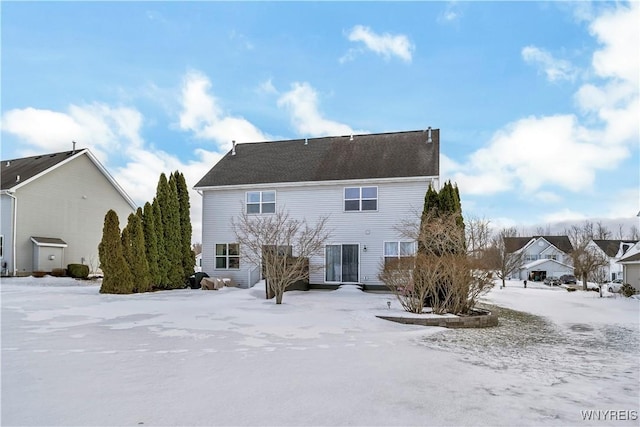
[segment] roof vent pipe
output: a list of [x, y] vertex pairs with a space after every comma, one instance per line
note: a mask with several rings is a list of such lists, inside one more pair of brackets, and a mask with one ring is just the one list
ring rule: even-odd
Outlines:
[[8, 168], [11, 164], [11, 162], [9, 161], [8, 162], [7, 160], [6, 165]]
[[428, 127], [427, 132], [427, 143], [432, 143], [432, 131], [431, 127]]
[[20, 182], [20, 175], [17, 175], [16, 178], [16, 182]]
[[234, 139], [232, 142], [232, 153], [231, 151], [232, 156], [235, 156], [236, 154], [236, 142]]
[[76, 142], [74, 141], [72, 141], [73, 151], [72, 149], [72, 154], [75, 154], [76, 148]]
[[353, 141], [354, 139], [353, 134], [351, 134], [350, 137], [350, 141]]
[[308, 145], [308, 138], [305, 138], [305, 140], [304, 145]]

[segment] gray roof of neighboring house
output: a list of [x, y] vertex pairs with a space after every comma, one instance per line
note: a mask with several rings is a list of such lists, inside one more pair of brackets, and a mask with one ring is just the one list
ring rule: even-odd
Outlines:
[[236, 144], [235, 155], [230, 151], [194, 186], [196, 188], [235, 185], [322, 181], [383, 178], [429, 176], [439, 176], [439, 129], [431, 129], [432, 142], [427, 142], [428, 130], [347, 136], [338, 136], [257, 143]]
[[606, 240], [594, 239], [593, 241], [607, 256], [611, 257], [615, 257], [619, 251], [621, 243], [630, 243], [632, 247], [637, 241], [623, 240]]
[[573, 247], [568, 237], [569, 236], [531, 236], [529, 237], [505, 237], [504, 240], [506, 252], [510, 253], [515, 252], [521, 249], [529, 242], [533, 239], [544, 238], [548, 242], [564, 253], [569, 253], [573, 252]]
[[8, 190], [33, 177], [47, 170], [61, 162], [70, 158], [83, 150], [79, 149], [77, 150], [67, 151], [21, 158], [16, 159], [2, 160], [0, 165], [1, 177], [0, 185], [2, 190]]

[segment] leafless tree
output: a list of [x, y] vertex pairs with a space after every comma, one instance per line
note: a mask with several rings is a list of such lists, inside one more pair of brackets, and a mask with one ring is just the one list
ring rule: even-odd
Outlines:
[[491, 236], [490, 221], [485, 218], [472, 217], [465, 220], [465, 225], [466, 245], [468, 253], [476, 258], [480, 258], [484, 250], [488, 248], [490, 242]]
[[300, 220], [291, 218], [288, 212], [283, 210], [278, 210], [274, 215], [250, 215], [244, 212], [232, 221], [232, 228], [240, 245], [241, 255], [258, 267], [261, 263], [269, 290], [275, 295], [276, 304], [281, 304], [286, 288], [300, 280], [308, 280], [310, 271], [323, 269], [321, 265], [313, 265], [309, 263], [309, 258], [322, 253], [326, 242], [329, 238], [331, 233], [327, 227], [328, 217], [319, 217], [315, 224], [309, 224], [306, 219]]
[[571, 242], [574, 250], [571, 254], [571, 259], [573, 264], [575, 276], [582, 279], [583, 285], [583, 290], [588, 290], [588, 279], [600, 268], [605, 266], [609, 262], [602, 253], [588, 246], [591, 240], [600, 236], [606, 235], [607, 230], [601, 225], [595, 224], [590, 221], [586, 221], [581, 225], [573, 225], [565, 231]]
[[630, 228], [629, 235], [629, 239], [632, 240], [640, 240], [640, 231], [636, 225], [632, 225]]
[[192, 246], [192, 250], [195, 255], [202, 253], [202, 243], [198, 242], [199, 243], [193, 243]]
[[612, 232], [601, 222], [603, 221], [598, 221], [595, 225], [594, 235], [594, 239], [604, 240], [608, 240], [612, 238]]
[[551, 227], [548, 223], [546, 226], [538, 226], [535, 231], [535, 235], [540, 236], [547, 236], [551, 235]]
[[501, 287], [505, 287], [506, 278], [513, 274], [522, 265], [523, 255], [522, 251], [509, 252], [505, 244], [505, 238], [516, 237], [518, 231], [514, 228], [504, 228], [492, 238], [492, 243], [487, 252], [486, 261], [487, 266], [494, 271], [496, 275], [503, 282]]

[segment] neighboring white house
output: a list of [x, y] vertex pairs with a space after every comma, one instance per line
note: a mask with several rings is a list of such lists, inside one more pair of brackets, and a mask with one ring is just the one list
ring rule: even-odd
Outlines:
[[610, 281], [623, 278], [623, 265], [618, 263], [618, 262], [630, 248], [634, 246], [638, 241], [622, 240], [605, 240], [593, 239], [586, 247], [603, 256], [608, 260], [608, 264], [603, 269], [603, 274], [607, 281]]
[[574, 269], [571, 265], [571, 259], [570, 254], [573, 250], [570, 240], [567, 236], [534, 236], [530, 237], [504, 237], [505, 249], [507, 253], [519, 253], [522, 257], [522, 264], [517, 271], [513, 273], [511, 279], [541, 281], [548, 277], [553, 277], [557, 278], [566, 274], [573, 274]]
[[202, 270], [211, 276], [230, 277], [242, 286], [252, 286], [260, 277], [260, 269], [247, 262], [231, 228], [231, 220], [243, 211], [256, 215], [270, 215], [280, 209], [288, 211], [292, 218], [304, 218], [313, 224], [319, 216], [329, 216], [328, 227], [332, 232], [331, 241], [327, 242], [324, 255], [310, 259], [310, 263], [322, 267], [321, 271], [310, 274], [310, 285], [322, 287], [333, 287], [342, 284], [360, 284], [373, 287], [382, 285], [377, 276], [384, 259], [413, 255], [416, 248], [415, 242], [404, 239], [395, 227], [404, 219], [416, 218], [423, 209], [425, 193], [430, 185], [439, 188], [439, 129], [376, 134], [315, 138], [235, 145], [195, 186], [203, 198]]
[[49, 272], [56, 268], [64, 268], [71, 263], [98, 264], [98, 245], [101, 240], [105, 214], [111, 208], [118, 213], [122, 228], [130, 213], [135, 212], [136, 205], [88, 149], [69, 151], [1, 161], [0, 223], [0, 252], [2, 275], [26, 275], [36, 270]]
[[623, 282], [631, 285], [638, 291], [640, 291], [640, 242], [638, 242], [626, 252], [618, 262], [623, 266]]

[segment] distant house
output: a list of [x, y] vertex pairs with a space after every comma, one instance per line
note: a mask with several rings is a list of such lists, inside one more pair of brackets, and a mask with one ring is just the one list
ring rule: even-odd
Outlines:
[[288, 211], [291, 218], [306, 219], [313, 224], [319, 216], [329, 216], [328, 227], [332, 232], [331, 241], [327, 242], [323, 255], [310, 259], [311, 263], [321, 267], [321, 271], [310, 274], [310, 286], [336, 287], [342, 284], [358, 284], [368, 287], [383, 286], [377, 274], [385, 261], [415, 254], [416, 243], [401, 236], [395, 227], [404, 218], [413, 218], [422, 211], [426, 191], [430, 185], [439, 188], [439, 130], [425, 130], [389, 133], [327, 137], [235, 145], [195, 186], [203, 198], [202, 271], [212, 276], [230, 277], [243, 286], [252, 286], [260, 277], [260, 269], [247, 262], [231, 228], [231, 220], [244, 212], [253, 215], [270, 215], [281, 209]]
[[634, 246], [638, 241], [622, 240], [605, 240], [593, 239], [586, 247], [594, 251], [607, 259], [609, 263], [603, 269], [603, 275], [607, 281], [611, 280], [622, 279], [623, 273], [623, 265], [618, 263], [618, 262], [630, 248]]
[[36, 270], [49, 272], [56, 268], [65, 268], [69, 263], [98, 264], [98, 245], [101, 239], [105, 214], [111, 208], [118, 213], [122, 226], [129, 214], [135, 211], [136, 205], [88, 149], [75, 150], [2, 161], [0, 166], [1, 174], [0, 210], [0, 252], [2, 275], [27, 275]]
[[571, 260], [570, 253], [573, 252], [573, 246], [567, 236], [533, 236], [529, 237], [508, 237], [504, 238], [505, 249], [507, 253], [517, 253], [521, 254], [522, 260], [522, 264], [516, 272], [512, 275], [511, 279], [541, 281], [548, 277], [559, 277], [565, 274], [573, 274], [574, 269], [571, 265]]
[[617, 262], [622, 265], [623, 269], [622, 278], [624, 283], [628, 283], [640, 292], [640, 242], [638, 242], [627, 251]]

